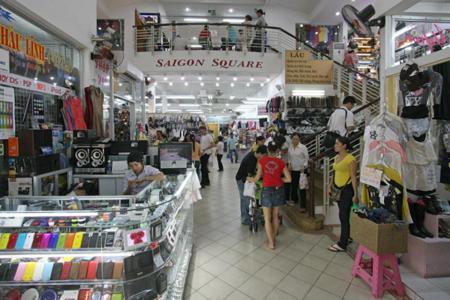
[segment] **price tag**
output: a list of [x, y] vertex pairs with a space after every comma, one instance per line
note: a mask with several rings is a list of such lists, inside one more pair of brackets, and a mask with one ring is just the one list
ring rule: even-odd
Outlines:
[[370, 186], [372, 186], [378, 189], [380, 189], [381, 180], [383, 173], [381, 170], [379, 170], [372, 168], [368, 167], [364, 167], [361, 172], [361, 182]]

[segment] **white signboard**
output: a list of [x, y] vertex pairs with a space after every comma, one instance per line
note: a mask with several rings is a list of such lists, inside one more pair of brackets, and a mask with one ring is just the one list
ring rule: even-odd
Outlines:
[[364, 167], [362, 168], [361, 177], [361, 182], [370, 186], [372, 186], [378, 189], [380, 189], [382, 174], [383, 176], [383, 171], [368, 167]]
[[9, 72], [10, 70], [9, 59], [9, 51], [3, 50], [5, 49], [0, 49], [0, 70], [2, 71]]
[[12, 88], [0, 86], [0, 139], [7, 139], [10, 137], [15, 135], [15, 118], [14, 93], [14, 89]]
[[13, 74], [0, 70], [0, 84], [18, 88], [49, 94], [60, 96], [62, 96], [68, 89], [50, 84], [38, 81], [25, 77], [18, 75]]

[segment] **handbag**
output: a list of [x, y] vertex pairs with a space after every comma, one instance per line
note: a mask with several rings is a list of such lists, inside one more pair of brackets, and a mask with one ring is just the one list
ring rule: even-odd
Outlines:
[[337, 185], [333, 182], [331, 186], [331, 192], [329, 198], [331, 202], [339, 202], [341, 199], [341, 193], [344, 188], [348, 185], [351, 179], [350, 177], [349, 179], [345, 185], [341, 187], [335, 186]]
[[306, 173], [301, 173], [300, 175], [299, 182], [299, 186], [300, 190], [306, 190], [310, 187], [309, 186], [307, 175]]
[[256, 185], [252, 182], [245, 181], [243, 195], [247, 197], [254, 198], [255, 198], [256, 189]]

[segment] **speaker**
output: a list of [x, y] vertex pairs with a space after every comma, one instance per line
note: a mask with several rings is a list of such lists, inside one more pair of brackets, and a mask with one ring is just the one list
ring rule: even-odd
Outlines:
[[53, 147], [52, 138], [52, 130], [48, 129], [23, 129], [18, 131], [19, 145], [19, 150], [20, 156], [37, 156], [43, 154], [41, 148], [42, 147]]
[[74, 173], [95, 174], [102, 174], [106, 173], [107, 169], [107, 160], [108, 150], [111, 144], [96, 143], [91, 144], [73, 144], [74, 154]]

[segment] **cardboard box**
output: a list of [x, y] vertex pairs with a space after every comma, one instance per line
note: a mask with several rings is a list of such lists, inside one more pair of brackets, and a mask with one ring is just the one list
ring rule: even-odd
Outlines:
[[372, 251], [378, 254], [384, 254], [405, 253], [407, 252], [408, 238], [408, 225], [404, 224], [400, 225], [396, 224], [378, 224], [366, 218], [362, 218], [352, 212], [351, 219], [351, 237], [357, 242]]

